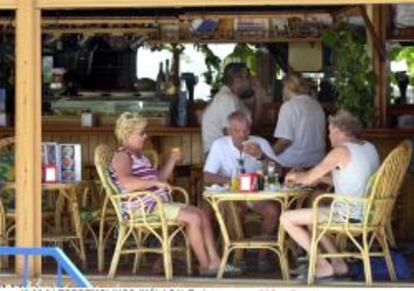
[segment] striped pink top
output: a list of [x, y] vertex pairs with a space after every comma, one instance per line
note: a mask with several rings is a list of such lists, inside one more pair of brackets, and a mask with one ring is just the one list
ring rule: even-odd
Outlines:
[[[158, 171], [153, 167], [148, 159], [143, 155], [138, 155], [127, 150], [121, 147], [118, 151], [127, 153], [130, 157], [132, 161], [132, 175], [138, 179], [154, 179], [158, 178]], [[171, 197], [169, 193], [164, 190], [157, 187], [152, 187], [146, 190], [154, 192], [158, 195], [163, 203], [171, 203]], [[129, 211], [133, 211], [141, 208], [142, 204], [137, 200], [132, 200], [127, 203], [126, 202], [121, 205], [124, 215]], [[155, 206], [155, 199], [148, 195], [143, 197], [141, 201], [144, 203], [146, 211], [152, 211]], [[111, 165], [110, 170], [111, 176], [115, 185], [119, 188], [120, 192], [125, 193], [130, 192], [123, 187], [120, 183], [115, 170], [114, 170]]]

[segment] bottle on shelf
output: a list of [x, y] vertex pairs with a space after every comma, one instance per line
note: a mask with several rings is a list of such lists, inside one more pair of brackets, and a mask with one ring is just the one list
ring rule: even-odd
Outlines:
[[160, 62], [159, 65], [159, 69], [156, 81], [156, 95], [158, 96], [162, 96], [164, 95], [165, 85], [165, 81], [166, 79], [163, 68], [163, 62]]
[[169, 61], [167, 58], [165, 61], [165, 84], [168, 84], [170, 75], [170, 72]]
[[176, 80], [174, 69], [175, 71], [175, 68], [173, 62], [170, 68], [169, 64], [169, 60], [167, 58], [166, 63], [166, 73], [165, 90], [165, 94], [168, 96], [176, 96], [177, 92], [177, 87], [175, 83], [175, 78]]

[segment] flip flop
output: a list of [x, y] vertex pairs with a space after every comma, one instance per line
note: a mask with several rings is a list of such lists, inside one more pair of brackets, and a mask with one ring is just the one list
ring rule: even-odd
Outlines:
[[[315, 275], [315, 281], [320, 282], [328, 282], [335, 281], [337, 278], [335, 274], [333, 274], [329, 276], [317, 277]], [[307, 281], [308, 279], [308, 268], [305, 272], [297, 276], [295, 279], [303, 281]]]
[[224, 273], [230, 275], [235, 275], [240, 274], [242, 273], [242, 269], [233, 265], [229, 264], [228, 264], [225, 266]]
[[[241, 269], [230, 264], [227, 264], [224, 269], [224, 274], [232, 276], [237, 274], [241, 274], [242, 272], [242, 270]], [[200, 271], [199, 274], [202, 277], [216, 277], [219, 270], [219, 268], [211, 268], [209, 269], [204, 271]]]
[[290, 274], [294, 276], [296, 276], [304, 274], [308, 269], [308, 265], [306, 264], [300, 264], [298, 267], [290, 271]]

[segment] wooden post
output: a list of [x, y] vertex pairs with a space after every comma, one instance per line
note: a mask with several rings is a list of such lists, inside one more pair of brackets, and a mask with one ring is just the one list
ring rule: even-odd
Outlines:
[[[16, 124], [15, 128], [16, 142], [16, 247], [41, 247], [41, 241], [41, 45], [40, 10], [35, 7], [35, 0], [19, 0], [16, 15]], [[29, 277], [35, 277], [41, 273], [41, 260], [38, 256], [29, 260]], [[18, 257], [16, 263], [16, 273], [23, 274], [23, 258]]]
[[[373, 49], [373, 66], [375, 74], [377, 78], [376, 94], [376, 98], [375, 103], [377, 109], [378, 123], [379, 127], [387, 127], [387, 111], [388, 97], [387, 90], [388, 82], [387, 55], [383, 58], [377, 49]], [[387, 12], [390, 6], [384, 5], [373, 5], [373, 16], [372, 20], [373, 26], [375, 33], [378, 37], [378, 42], [385, 48], [387, 27], [389, 24], [389, 18]]]

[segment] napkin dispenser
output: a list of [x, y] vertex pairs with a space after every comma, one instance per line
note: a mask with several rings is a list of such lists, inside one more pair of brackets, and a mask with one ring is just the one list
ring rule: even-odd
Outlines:
[[257, 186], [256, 188], [257, 182], [257, 175], [254, 173], [251, 173], [247, 174], [241, 174], [239, 177], [239, 191], [242, 192], [252, 192], [257, 191]]

